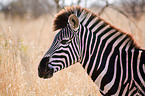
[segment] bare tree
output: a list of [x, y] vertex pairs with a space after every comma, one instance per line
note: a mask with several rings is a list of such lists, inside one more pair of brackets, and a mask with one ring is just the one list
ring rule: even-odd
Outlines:
[[130, 17], [128, 16], [135, 18], [135, 19], [139, 19], [145, 12], [145, 0], [119, 0], [121, 1], [117, 4], [113, 3], [111, 4], [107, 1], [109, 0], [104, 0], [104, 1], [106, 5], [102, 7], [100, 11], [98, 13], [100, 16], [104, 11], [105, 9], [109, 7], [117, 11], [122, 14], [128, 18]]
[[26, 12], [24, 6], [24, 4], [22, 0], [18, 0], [17, 2], [13, 2], [6, 6], [3, 6], [2, 11], [3, 12], [4, 12], [6, 18], [10, 17], [14, 17], [18, 15], [21, 17], [23, 17]]
[[53, 5], [49, 4], [48, 0], [18, 0], [14, 2], [13, 2], [8, 5], [3, 7], [2, 10], [2, 11], [5, 15], [6, 19], [8, 17], [13, 17], [17, 16], [21, 17], [25, 17], [26, 14], [28, 14], [33, 17], [36, 18], [42, 15], [51, 13], [52, 14], [51, 12], [54, 12], [52, 11], [53, 9]]
[[145, 0], [120, 0], [121, 6], [122, 4], [123, 11], [124, 11], [136, 19], [138, 19], [142, 16], [145, 11]]
[[61, 10], [62, 7], [59, 5], [60, 0], [54, 0], [54, 1], [56, 4], [56, 8], [57, 12]]
[[78, 0], [77, 3], [77, 5], [80, 5], [81, 0]]
[[[54, 0], [55, 4], [56, 4], [56, 8], [57, 12], [58, 12], [67, 5], [63, 4], [65, 3], [65, 0]], [[75, 5], [73, 4], [77, 5], [81, 5], [80, 4], [82, 0], [76, 0], [78, 1], [74, 3], [73, 1], [71, 5]], [[84, 1], [86, 2], [88, 0], [86, 0]], [[62, 2], [61, 4], [59, 3]], [[72, 0], [70, 0], [70, 1], [71, 1]], [[86, 4], [87, 4], [88, 3], [86, 3]]]

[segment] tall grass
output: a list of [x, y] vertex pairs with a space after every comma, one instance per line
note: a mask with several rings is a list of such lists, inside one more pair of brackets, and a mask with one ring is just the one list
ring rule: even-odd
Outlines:
[[[4, 19], [3, 15], [1, 13], [0, 15], [0, 95], [3, 96], [58, 96], [62, 96], [66, 95], [71, 96], [77, 95], [92, 96], [100, 95], [100, 94], [97, 87], [92, 81], [80, 64], [76, 64], [66, 69], [61, 71], [54, 74], [53, 78], [45, 80], [44, 79], [40, 79], [37, 75], [37, 68], [40, 61], [43, 56], [50, 46], [56, 33], [57, 32], [52, 32], [52, 26], [53, 18], [49, 16], [43, 16], [36, 20], [23, 20], [17, 19], [13, 20], [9, 19]], [[129, 25], [129, 21], [122, 16], [115, 12], [112, 12], [112, 14], [109, 14], [109, 18], [106, 14], [102, 15], [105, 19], [118, 27], [132, 34], [135, 39], [141, 38], [140, 43], [141, 41], [140, 46], [145, 47], [145, 40], [143, 31], [142, 32], [136, 31], [135, 33], [135, 30], [139, 30], [133, 25]], [[145, 30], [144, 29], [145, 21], [145, 19], [142, 19], [136, 24], [139, 25], [141, 30]], [[120, 19], [117, 18], [122, 18]]]
[[34, 95], [41, 96], [52, 96], [57, 95], [55, 96], [74, 95], [87, 95], [85, 96], [100, 94], [97, 87], [96, 86], [89, 77], [83, 69], [80, 64], [77, 64], [69, 68], [55, 74], [54, 74], [53, 78], [45, 80], [38, 77], [37, 70], [38, 65], [41, 59], [51, 44], [56, 33], [57, 32], [52, 32], [52, 24], [53, 18], [48, 16], [46, 17], [42, 17], [37, 20], [19, 20], [21, 19], [11, 20], [12, 19], [5, 20], [1, 13], [0, 22], [0, 75], [0, 95], [3, 96], [36, 96]]

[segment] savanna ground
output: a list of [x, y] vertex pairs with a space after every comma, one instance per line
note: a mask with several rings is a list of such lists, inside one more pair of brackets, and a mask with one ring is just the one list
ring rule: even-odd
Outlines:
[[[53, 78], [45, 80], [38, 77], [37, 70], [38, 65], [41, 59], [50, 46], [52, 42], [54, 37], [57, 32], [52, 32], [52, 26], [54, 18], [53, 16], [49, 15], [40, 17], [40, 18], [33, 20], [35, 19], [22, 20], [17, 18], [15, 19], [4, 19], [4, 15], [0, 13], [0, 96], [55, 96], [65, 96], [63, 95], [72, 96], [76, 95], [79, 96], [81, 95], [86, 96], [96, 96], [100, 95], [99, 91], [96, 85], [94, 84], [80, 64], [76, 64], [68, 68], [54, 74]], [[145, 48], [145, 15], [141, 17], [139, 21], [134, 21], [135, 23], [134, 25], [130, 20], [119, 13], [110, 9], [107, 9], [104, 14], [101, 15], [103, 18], [120, 29], [133, 35], [134, 38], [136, 42], [141, 48]], [[136, 24], [138, 27], [134, 26]], [[95, 9], [91, 10], [95, 11]]]

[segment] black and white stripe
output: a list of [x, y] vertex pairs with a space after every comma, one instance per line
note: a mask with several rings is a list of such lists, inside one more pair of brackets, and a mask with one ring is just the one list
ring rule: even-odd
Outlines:
[[[61, 29], [59, 33], [57, 34], [51, 47], [48, 52], [47, 52], [43, 58], [49, 58], [48, 66], [54, 69], [54, 72], [58, 72], [57, 71], [65, 68], [77, 62], [80, 62], [85, 70], [86, 70], [88, 74], [97, 85], [100, 89], [101, 93], [105, 95], [112, 95], [119, 96], [117, 95], [123, 96], [128, 95], [126, 96], [135, 95], [141, 95], [143, 96], [145, 93], [145, 51], [136, 46], [136, 45], [133, 40], [132, 37], [127, 34], [122, 32], [116, 28], [111, 25], [107, 23], [99, 17], [90, 12], [85, 9], [80, 8], [76, 7], [72, 7], [66, 8], [68, 14], [74, 14], [78, 17], [79, 21], [79, 29], [76, 33], [75, 31], [71, 29], [69, 24], [65, 27]], [[70, 12], [68, 11], [71, 10]], [[40, 69], [40, 64], [39, 67]]]

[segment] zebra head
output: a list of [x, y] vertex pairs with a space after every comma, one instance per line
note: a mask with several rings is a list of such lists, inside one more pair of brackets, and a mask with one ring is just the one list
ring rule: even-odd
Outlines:
[[[53, 76], [53, 72], [54, 73], [71, 65], [79, 61], [80, 57], [79, 52], [79, 40], [78, 36], [79, 26], [79, 20], [77, 16], [73, 14], [69, 15], [68, 17], [66, 26], [59, 31], [55, 37], [53, 42], [50, 48], [44, 56], [40, 62], [38, 69], [38, 74], [40, 78], [49, 78]], [[57, 22], [57, 18], [55, 21]]]

